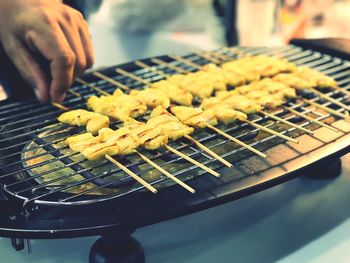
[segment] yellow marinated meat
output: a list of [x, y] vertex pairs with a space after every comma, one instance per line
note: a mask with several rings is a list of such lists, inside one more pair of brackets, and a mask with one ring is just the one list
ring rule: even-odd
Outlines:
[[234, 95], [223, 100], [222, 103], [225, 104], [234, 109], [237, 110], [244, 112], [244, 113], [249, 115], [250, 114], [256, 113], [256, 112], [261, 110], [262, 109], [261, 105], [257, 104], [255, 101], [250, 99], [245, 96], [241, 95]]
[[93, 96], [89, 97], [87, 104], [89, 108], [96, 112], [107, 116], [116, 119], [124, 121], [130, 118], [135, 118], [142, 115], [147, 111], [147, 107], [144, 103], [133, 96], [128, 95], [123, 93], [119, 90], [116, 90], [112, 96], [103, 96], [99, 97]]
[[168, 135], [169, 139], [174, 140], [176, 140], [184, 136], [184, 135], [193, 133], [194, 130], [195, 129], [184, 124], [176, 117], [170, 113], [164, 108], [160, 106], [158, 106], [151, 112], [150, 117], [151, 117], [147, 122], [147, 124], [154, 126], [159, 127]]
[[167, 109], [170, 105], [170, 99], [167, 93], [161, 90], [157, 89], [145, 88], [147, 89], [139, 90], [131, 90], [130, 95], [135, 97], [140, 101], [144, 102], [148, 108], [154, 108], [160, 105], [161, 106]]
[[130, 130], [130, 132], [136, 136], [137, 137], [140, 145], [149, 150], [154, 150], [159, 148], [168, 143], [168, 135], [159, 127], [158, 127], [141, 122], [133, 121], [131, 122], [123, 124]]
[[93, 145], [102, 141], [102, 138], [93, 136], [92, 133], [85, 133], [77, 135], [68, 137], [65, 141], [66, 145], [68, 145], [72, 151], [73, 150], [75, 152], [79, 152], [83, 149], [89, 146]]
[[162, 80], [151, 84], [150, 88], [154, 89], [159, 90], [166, 93], [170, 99], [172, 101], [178, 104], [188, 106], [192, 105], [193, 95], [190, 93], [180, 88], [176, 85], [165, 80]]
[[[238, 74], [233, 71], [229, 70], [226, 70], [212, 63], [205, 65], [201, 68], [201, 71], [219, 75], [221, 75], [223, 79], [223, 82], [227, 85], [234, 86], [232, 87], [243, 85], [246, 81], [246, 80], [243, 76]], [[219, 87], [214, 90], [226, 90], [226, 87], [222, 86]]]
[[337, 82], [332, 78], [320, 72], [307, 67], [299, 67], [296, 73], [295, 74], [299, 76], [301, 78], [305, 80], [311, 81], [316, 83], [316, 87], [321, 88], [328, 88], [335, 87], [337, 86]]
[[208, 124], [212, 125], [216, 125], [217, 124], [217, 120], [213, 111], [209, 110], [204, 110], [204, 111], [200, 108], [189, 107], [183, 106], [175, 106], [171, 108], [171, 112], [182, 122], [186, 125], [193, 127], [203, 128], [207, 127]]
[[226, 124], [228, 124], [236, 122], [237, 120], [242, 121], [246, 120], [247, 119], [247, 115], [245, 113], [235, 110], [231, 108], [227, 105], [223, 104], [219, 104], [211, 108], [212, 112], [214, 112], [215, 115], [218, 120]]
[[275, 81], [283, 83], [295, 89], [308, 89], [316, 87], [316, 83], [314, 80], [304, 79], [297, 75], [298, 74], [290, 73], [282, 73], [277, 75], [272, 79]]
[[100, 159], [104, 158], [106, 154], [111, 155], [111, 156], [120, 154], [120, 150], [116, 142], [110, 141], [106, 142], [103, 142], [88, 146], [88, 147], [81, 149], [80, 153], [87, 159], [91, 161], [99, 160]]
[[116, 144], [118, 146], [120, 155], [126, 155], [134, 153], [134, 151], [140, 144], [139, 140], [136, 135], [132, 133], [128, 127], [121, 127], [120, 129], [114, 130], [107, 128], [100, 130], [99, 134], [104, 142], [112, 142]]
[[64, 123], [72, 125], [82, 126], [86, 126], [87, 133], [88, 132], [90, 132], [94, 134], [97, 134], [98, 130], [99, 130], [105, 127], [108, 127], [110, 122], [108, 117], [97, 113], [81, 109], [76, 109], [78, 110], [73, 110], [66, 112], [62, 114], [58, 117], [58, 121]]

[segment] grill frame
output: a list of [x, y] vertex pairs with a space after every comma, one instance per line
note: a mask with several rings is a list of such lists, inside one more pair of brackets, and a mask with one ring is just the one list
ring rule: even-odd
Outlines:
[[[260, 190], [288, 179], [283, 178], [292, 178], [296, 172], [304, 167], [311, 165], [311, 161], [308, 165], [305, 158], [304, 163], [300, 168], [296, 164], [297, 169], [293, 169], [289, 172], [285, 172], [276, 176], [271, 173], [266, 179], [261, 179], [264, 177], [261, 177], [252, 184], [250, 186], [249, 182], [251, 177], [244, 179], [244, 178], [235, 182], [223, 184], [218, 185], [214, 183], [213, 187], [209, 192], [214, 192], [221, 196], [231, 196], [223, 198], [226, 200], [226, 198], [233, 200], [244, 196]], [[344, 153], [349, 151], [349, 143], [346, 147], [335, 147], [331, 150], [327, 149], [328, 150], [323, 153], [319, 155], [323, 157], [316, 161], [318, 161], [329, 156], [337, 156]], [[25, 203], [32, 214], [34, 206], [36, 210], [39, 205], [57, 205], [57, 202], [51, 203], [46, 201], [42, 202], [38, 202], [30, 203]], [[132, 63], [127, 63], [117, 67], [119, 67], [128, 70], [136, 66]], [[84, 202], [72, 203], [68, 202], [67, 205], [90, 205], [95, 202]], [[112, 201], [112, 203], [119, 203], [119, 200], [111, 200], [115, 197], [111, 197], [113, 198], [101, 199], [98, 202]], [[323, 55], [324, 59], [328, 59], [340, 62], [343, 62], [337, 58], [333, 58], [327, 55]], [[102, 70], [102, 73], [109, 74], [116, 67], [112, 67], [107, 69]], [[193, 179], [190, 181], [197, 181], [193, 184], [197, 185], [201, 185], [201, 182], [196, 182], [199, 180], [203, 180], [203, 176], [197, 179]], [[303, 52], [308, 52], [316, 56], [321, 56], [321, 54], [317, 52], [311, 51], [301, 51]], [[228, 194], [227, 188], [228, 189], [232, 187], [238, 187], [236, 191], [232, 191], [231, 188], [232, 193]], [[68, 106], [75, 103], [78, 99], [74, 99], [65, 105]], [[199, 194], [201, 193], [197, 193], [195, 197], [190, 197], [195, 200], [200, 199]], [[158, 58], [165, 60], [170, 60], [166, 56], [162, 56]], [[241, 184], [246, 186], [246, 189], [239, 189]], [[89, 73], [83, 77], [89, 81]], [[142, 62], [149, 63], [150, 59], [146, 59]], [[307, 60], [311, 59], [308, 54], [305, 58]], [[349, 136], [344, 136], [346, 137], [345, 144], [347, 141]], [[193, 58], [190, 54], [187, 58]], [[177, 187], [172, 186], [171, 189], [175, 189]], [[278, 53], [277, 49], [272, 51]], [[221, 199], [217, 196], [215, 200]], [[206, 179], [210, 180], [212, 184], [213, 179]], [[17, 104], [15, 104], [16, 109], [18, 109]], [[293, 131], [293, 128], [288, 129]], [[210, 198], [207, 198], [208, 203]], [[260, 48], [263, 50], [266, 48]], [[164, 191], [168, 191], [165, 188]], [[49, 106], [43, 106], [46, 107], [51, 107]], [[287, 49], [289, 47], [284, 47]], [[260, 49], [255, 49], [258, 51]], [[160, 195], [158, 194], [156, 198]], [[314, 163], [316, 160], [313, 160]], [[143, 195], [144, 193], [140, 194]]]

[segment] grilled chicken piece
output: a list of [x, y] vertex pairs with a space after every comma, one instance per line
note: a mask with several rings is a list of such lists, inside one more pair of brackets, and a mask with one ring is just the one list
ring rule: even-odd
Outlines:
[[168, 143], [168, 135], [164, 132], [162, 128], [144, 123], [135, 121], [131, 121], [129, 122], [124, 124], [130, 131], [136, 137], [137, 137], [140, 145], [149, 150], [154, 150], [159, 148]]
[[140, 144], [139, 138], [133, 133], [132, 133], [128, 127], [121, 127], [120, 129], [114, 130], [107, 128], [103, 129], [99, 132], [99, 136], [101, 136], [103, 141], [106, 142], [112, 142], [114, 143], [118, 146], [119, 150], [118, 154], [121, 155], [126, 155], [134, 153], [134, 151]]
[[98, 143], [85, 148], [80, 151], [81, 154], [87, 159], [91, 161], [99, 160], [100, 159], [104, 158], [106, 154], [113, 156], [114, 155], [120, 154], [120, 150], [116, 142], [111, 141], [107, 141], [107, 142]]
[[[243, 85], [246, 81], [246, 79], [241, 75], [229, 69], [227, 70], [216, 65], [212, 63], [205, 65], [201, 68], [201, 71], [219, 75], [223, 76], [222, 77], [223, 82], [227, 85], [234, 86], [232, 87]], [[226, 86], [221, 85], [220, 87], [215, 89], [216, 90], [226, 90]]]
[[124, 94], [121, 90], [117, 89], [112, 96], [103, 96], [99, 97], [93, 96], [89, 97], [87, 104], [89, 108], [98, 113], [109, 116], [109, 117], [123, 121], [127, 121], [130, 117], [135, 118], [145, 113], [147, 109], [145, 103], [139, 100], [135, 97], [130, 95]]
[[217, 119], [215, 116], [214, 112], [211, 110], [204, 110], [204, 112], [201, 108], [197, 108], [182, 106], [175, 106], [171, 108], [171, 112], [184, 124], [192, 127], [205, 128], [208, 124], [212, 125], [216, 125], [217, 123]]
[[167, 94], [171, 101], [172, 101], [178, 104], [186, 106], [191, 106], [193, 98], [192, 94], [180, 88], [176, 85], [165, 80], [162, 80], [151, 84], [150, 88], [153, 89], [159, 90]]
[[186, 74], [187, 75], [181, 74], [176, 74], [169, 77], [167, 81], [196, 96], [202, 99], [209, 97], [213, 94], [214, 90], [226, 90], [226, 86], [223, 80], [222, 76], [215, 74], [208, 74], [207, 72], [199, 71], [198, 72]]
[[176, 140], [184, 136], [184, 135], [193, 133], [194, 129], [194, 128], [188, 126], [183, 124], [179, 119], [170, 113], [164, 108], [160, 106], [158, 106], [151, 112], [150, 117], [151, 117], [147, 122], [147, 124], [157, 127], [159, 127], [168, 135], [169, 139], [174, 140]]
[[72, 125], [82, 126], [86, 126], [87, 133], [88, 132], [92, 132], [90, 133], [96, 134], [101, 129], [105, 127], [108, 127], [110, 122], [108, 117], [97, 113], [81, 109], [76, 109], [78, 110], [73, 110], [66, 112], [62, 114], [58, 117], [58, 121], [64, 123]]
[[316, 87], [321, 88], [328, 88], [335, 87], [337, 86], [337, 82], [332, 78], [320, 72], [307, 67], [299, 67], [296, 73], [299, 77], [305, 80], [308, 80], [316, 83]]
[[81, 134], [69, 137], [65, 140], [66, 145], [67, 145], [75, 152], [79, 152], [83, 149], [90, 146], [103, 141], [102, 140], [100, 137], [95, 137], [91, 134], [93, 133], [84, 133], [82, 134]]
[[277, 75], [272, 79], [275, 81], [280, 82], [290, 86], [291, 87], [295, 89], [310, 89], [316, 87], [316, 83], [314, 80], [304, 79], [297, 75], [298, 74], [290, 73], [283, 73]]
[[138, 100], [144, 102], [148, 108], [154, 108], [160, 105], [161, 106], [167, 109], [170, 105], [170, 100], [168, 94], [168, 93], [158, 89], [145, 88], [147, 89], [141, 90], [131, 90], [130, 94], [131, 96], [135, 96]]
[[259, 56], [246, 57], [232, 61], [227, 62], [222, 65], [222, 69], [231, 70], [238, 73], [239, 71], [242, 76], [246, 77], [246, 82], [249, 82], [257, 80], [263, 77], [270, 77], [282, 72], [293, 72], [296, 70], [296, 66], [292, 63], [288, 62], [287, 60], [271, 57], [264, 55], [257, 55]]

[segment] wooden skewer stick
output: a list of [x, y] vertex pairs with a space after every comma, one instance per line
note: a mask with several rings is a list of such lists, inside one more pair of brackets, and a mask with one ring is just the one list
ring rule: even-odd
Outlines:
[[107, 76], [99, 72], [95, 71], [93, 72], [92, 73], [92, 74], [112, 84], [113, 85], [114, 85], [122, 89], [127, 91], [131, 89], [127, 86], [123, 84], [118, 81], [114, 80], [114, 79]]
[[65, 111], [71, 110], [69, 108], [61, 104], [55, 102], [51, 102], [52, 105], [57, 108]]
[[110, 96], [110, 94], [97, 87], [96, 87], [85, 81], [80, 78], [77, 78], [76, 80], [77, 82], [87, 86], [92, 89], [103, 95], [108, 96]]
[[310, 134], [313, 134], [313, 131], [310, 130], [295, 124], [289, 121], [274, 115], [265, 111], [261, 110], [258, 112], [272, 119], [276, 120], [280, 122], [288, 125], [295, 128], [303, 131]]
[[319, 91], [314, 88], [309, 89], [314, 93], [315, 93], [322, 98], [329, 101], [330, 102], [339, 106], [349, 111], [350, 111], [350, 107], [347, 105], [327, 95]]
[[146, 85], [150, 84], [149, 83], [149, 81], [143, 79], [137, 76], [136, 75], [126, 71], [120, 68], [116, 68], [115, 71], [120, 74], [128, 77]]
[[145, 69], [150, 70], [154, 72], [164, 78], [167, 78], [168, 76], [168, 75], [163, 73], [162, 71], [158, 70], [155, 68], [148, 65], [143, 62], [139, 61], [135, 61], [135, 64]]
[[284, 106], [282, 106], [282, 108], [289, 111], [294, 114], [303, 118], [309, 121], [317, 124], [333, 131], [338, 132], [340, 131], [329, 125], [311, 117], [307, 115], [297, 111], [291, 108]]
[[277, 136], [288, 141], [295, 142], [293, 143], [298, 143], [298, 141], [297, 140], [280, 133], [275, 131], [271, 129], [256, 123], [249, 120], [247, 120], [243, 121], [251, 125], [266, 132]]
[[178, 184], [184, 188], [185, 189], [192, 193], [194, 193], [196, 192], [195, 189], [194, 189], [182, 181], [180, 180], [176, 177], [168, 172], [151, 160], [141, 153], [137, 151], [136, 152], [140, 157], [141, 158], [156, 169]]
[[344, 119], [348, 121], [350, 121], [350, 117], [344, 114], [334, 110], [328, 107], [323, 105], [307, 99], [303, 98], [302, 99], [302, 100], [313, 106], [316, 106], [314, 107], [319, 108], [333, 115]]
[[185, 138], [191, 141], [198, 147], [204, 151], [209, 154], [217, 160], [219, 161], [228, 167], [233, 167], [233, 165], [217, 154], [201, 143], [200, 142], [189, 135], [185, 134], [187, 135], [184, 135]]
[[221, 62], [219, 60], [208, 55], [202, 51], [202, 52], [190, 49], [190, 52], [195, 54], [199, 56], [204, 58], [209, 61], [216, 64], [221, 64]]
[[133, 172], [129, 169], [117, 161], [109, 155], [106, 154], [105, 157], [106, 159], [118, 167], [134, 179], [141, 184], [150, 191], [154, 194], [158, 193], [157, 192], [157, 189], [155, 188], [147, 182]]
[[349, 97], [350, 95], [350, 91], [344, 88], [338, 87], [340, 86], [334, 86], [336, 87], [332, 87], [332, 88], [341, 92], [344, 94], [348, 95]]
[[265, 158], [267, 157], [267, 155], [259, 151], [248, 144], [245, 143], [224, 132], [212, 125], [208, 124], [206, 124], [208, 128], [209, 128], [221, 135], [234, 142], [245, 148], [262, 157]]
[[75, 96], [79, 98], [82, 98], [82, 95], [75, 91], [70, 89], [68, 89], [67, 92], [70, 93]]
[[180, 56], [176, 55], [167, 55], [171, 58], [175, 60], [179, 61], [192, 67], [199, 70], [201, 69], [201, 66], [195, 63], [190, 60]]
[[186, 74], [190, 72], [182, 68], [168, 63], [156, 58], [155, 58], [151, 60], [152, 62], [157, 64], [160, 65], [164, 66], [179, 72], [183, 74]]
[[192, 163], [197, 166], [211, 174], [215, 176], [216, 177], [220, 177], [221, 175], [215, 171], [190, 157], [180, 152], [174, 148], [166, 144], [163, 146], [168, 149], [168, 150]]

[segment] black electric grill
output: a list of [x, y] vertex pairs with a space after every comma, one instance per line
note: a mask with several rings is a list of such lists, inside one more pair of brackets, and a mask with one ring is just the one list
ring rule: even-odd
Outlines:
[[[40, 105], [31, 100], [22, 102], [6, 101], [0, 103], [0, 177], [3, 212], [0, 221], [0, 235], [12, 237], [31, 238], [47, 238], [92, 235], [104, 235], [109, 231], [131, 233], [135, 228], [199, 210], [247, 195], [282, 182], [295, 176], [297, 171], [317, 163], [326, 158], [334, 158], [347, 152], [350, 145], [350, 123], [307, 104], [300, 100], [290, 101], [286, 106], [330, 125], [339, 132], [336, 132], [309, 121], [286, 110], [276, 109], [273, 114], [314, 131], [313, 135], [306, 134], [295, 128], [284, 125], [264, 116], [257, 114], [250, 116], [250, 120], [280, 132], [298, 140], [300, 144], [295, 144], [258, 130], [245, 123], [225, 126], [221, 124], [220, 129], [260, 150], [268, 155], [266, 159], [259, 157], [219, 135], [207, 130], [196, 131], [194, 137], [208, 147], [233, 164], [233, 168], [226, 168], [219, 162], [186, 140], [171, 142], [173, 147], [222, 174], [219, 180], [168, 151], [162, 150], [151, 152], [141, 151], [146, 155], [198, 191], [193, 195], [176, 185], [166, 177], [154, 173], [154, 169], [137, 156], [128, 156], [117, 159], [134, 172], [144, 178], [159, 190], [159, 194], [153, 195], [118, 168], [105, 160], [93, 163], [79, 158], [79, 154], [69, 152], [62, 142], [68, 136], [83, 132], [82, 128], [71, 127], [58, 123], [56, 117], [64, 111], [49, 105]], [[350, 81], [350, 67], [348, 61], [310, 50], [305, 50], [296, 46], [290, 45], [285, 47], [269, 48], [257, 48], [245, 47], [237, 48], [234, 52], [226, 49], [219, 52], [234, 59], [243, 52], [253, 55], [264, 54], [285, 58], [299, 66], [304, 65], [317, 69], [336, 79], [344, 91]], [[68, 93], [64, 106], [71, 108], [85, 108], [86, 99], [92, 95], [100, 95], [96, 87], [111, 94], [117, 87], [95, 76], [91, 72], [81, 77], [88, 85], [78, 84], [72, 87], [72, 93]], [[163, 78], [154, 70], [141, 68], [133, 62], [117, 66], [145, 80], [153, 82]], [[114, 67], [98, 70], [103, 74], [129, 87], [137, 89], [142, 88], [144, 84], [116, 72]], [[348, 114], [346, 110], [325, 100], [305, 92], [304, 97], [342, 113]], [[327, 90], [326, 94], [339, 101], [348, 104], [349, 98], [346, 93], [335, 90]], [[155, 69], [170, 74], [177, 73], [171, 68], [154, 64], [150, 58], [141, 61]], [[157, 57], [167, 63], [192, 71], [196, 69], [166, 56]], [[199, 55], [192, 54], [184, 57], [200, 66], [210, 62]], [[114, 122], [111, 127], [117, 127], [122, 123]]]

